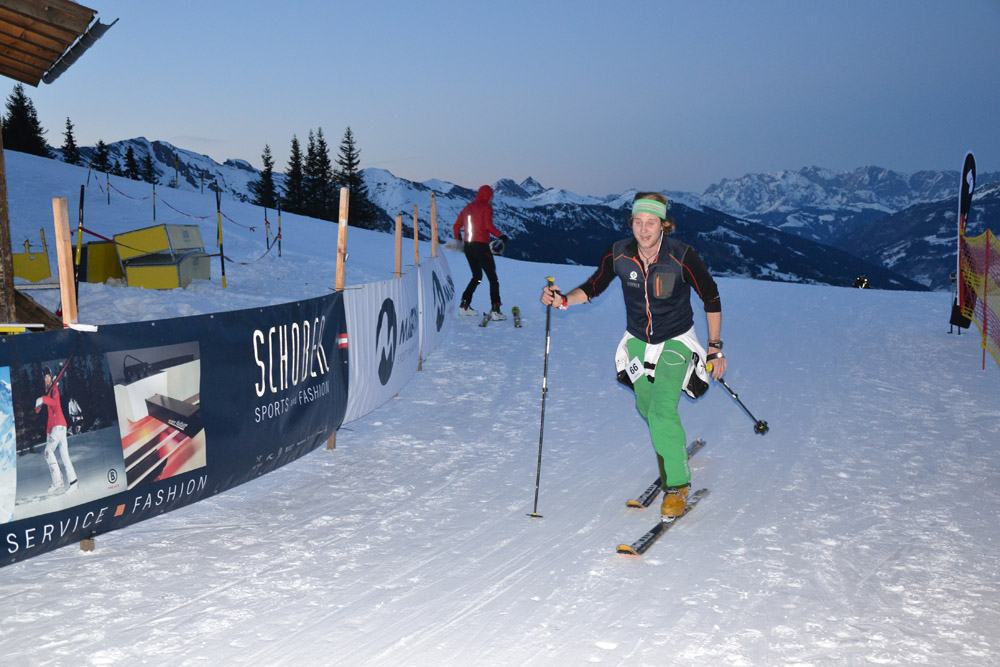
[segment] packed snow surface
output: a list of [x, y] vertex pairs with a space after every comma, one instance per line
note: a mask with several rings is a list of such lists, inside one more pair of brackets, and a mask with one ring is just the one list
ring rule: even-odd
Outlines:
[[[338, 431], [335, 450], [320, 449], [255, 481], [186, 508], [98, 537], [93, 553], [69, 547], [0, 569], [0, 654], [9, 665], [714, 665], [994, 665], [1000, 663], [1000, 415], [997, 366], [988, 356], [984, 373], [977, 331], [949, 335], [947, 295], [720, 279], [729, 385], [770, 432], [762, 437], [732, 397], [717, 383], [697, 402], [682, 397], [681, 412], [689, 439], [705, 438], [707, 445], [691, 460], [694, 484], [712, 492], [641, 559], [616, 555], [615, 546], [636, 538], [657, 520], [657, 509], [633, 510], [624, 505], [657, 475], [649, 436], [627, 390], [615, 381], [613, 353], [625, 323], [618, 284], [590, 305], [552, 312], [544, 427], [540, 438], [546, 312], [537, 299], [548, 275], [566, 290], [585, 280], [592, 268], [498, 260], [505, 311], [520, 305], [525, 327], [457, 318], [450, 335], [397, 398]], [[81, 285], [80, 321], [97, 323], [149, 319], [289, 301], [328, 292], [333, 283], [337, 225], [283, 215], [283, 256], [265, 252], [261, 209], [224, 200], [226, 214], [255, 231], [224, 221], [226, 253], [249, 263], [227, 265], [227, 289], [217, 279], [165, 293], [102, 285]], [[7, 153], [14, 245], [51, 227], [51, 196], [76, 196], [86, 171]], [[116, 186], [137, 199], [103, 199], [90, 184], [85, 226], [104, 234], [150, 225], [144, 186], [120, 181]], [[385, 279], [392, 271], [392, 236], [351, 230], [348, 283]], [[163, 190], [175, 208], [199, 215], [205, 241], [215, 239], [214, 196]], [[444, 247], [459, 291], [470, 277], [463, 256]], [[472, 304], [486, 310], [489, 290], [481, 284]], [[161, 222], [193, 222], [160, 208]], [[539, 518], [531, 518], [537, 479]]]

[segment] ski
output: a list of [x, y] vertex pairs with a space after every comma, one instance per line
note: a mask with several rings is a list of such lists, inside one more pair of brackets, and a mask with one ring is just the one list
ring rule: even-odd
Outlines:
[[16, 504], [21, 505], [35, 503], [59, 496], [70, 495], [71, 484], [60, 488], [54, 491], [37, 495], [17, 499]]
[[513, 326], [516, 328], [521, 328], [522, 324], [521, 323], [520, 311], [518, 306], [512, 306], [511, 312], [513, 319]]
[[684, 512], [678, 517], [671, 519], [662, 519], [633, 543], [629, 544], [620, 544], [617, 548], [617, 553], [632, 556], [639, 556], [646, 552], [650, 546], [681, 518], [691, 511], [698, 503], [704, 497], [709, 493], [708, 489], [701, 489], [692, 493], [688, 499]]
[[[638, 498], [628, 500], [625, 506], [633, 508], [646, 508], [652, 503], [661, 490], [661, 480], [658, 476], [653, 483], [643, 491]], [[698, 438], [687, 447], [688, 457], [689, 459], [704, 447], [705, 442], [702, 438]]]
[[483, 315], [483, 318], [479, 325], [481, 327], [486, 327], [490, 320], [490, 313], [486, 311]]

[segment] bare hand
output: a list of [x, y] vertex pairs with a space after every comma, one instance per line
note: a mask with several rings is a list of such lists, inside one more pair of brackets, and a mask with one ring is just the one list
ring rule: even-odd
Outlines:
[[557, 307], [561, 305], [563, 301], [562, 295], [560, 294], [558, 286], [554, 285], [544, 287], [542, 293], [540, 300], [543, 305], [550, 306], [555, 306]]

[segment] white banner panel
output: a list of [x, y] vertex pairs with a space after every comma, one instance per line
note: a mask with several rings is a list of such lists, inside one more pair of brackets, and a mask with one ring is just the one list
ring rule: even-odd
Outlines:
[[425, 259], [419, 266], [421, 336], [420, 341], [421, 358], [425, 359], [446, 337], [450, 329], [455, 313], [456, 292], [447, 261], [443, 253], [435, 257]]
[[391, 398], [403, 388], [417, 370], [419, 358], [419, 328], [418, 271], [412, 270], [397, 279], [368, 284], [344, 291], [349, 347], [349, 385], [347, 410], [344, 419], [345, 423], [361, 417]]

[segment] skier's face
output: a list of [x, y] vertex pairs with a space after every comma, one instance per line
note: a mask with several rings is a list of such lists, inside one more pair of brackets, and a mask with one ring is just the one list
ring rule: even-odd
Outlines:
[[49, 389], [52, 383], [52, 379], [51, 375], [47, 374], [43, 376], [45, 388]]
[[651, 213], [643, 212], [638, 212], [633, 215], [632, 223], [633, 233], [641, 249], [648, 250], [654, 249], [659, 242], [662, 232], [661, 219], [657, 216]]

